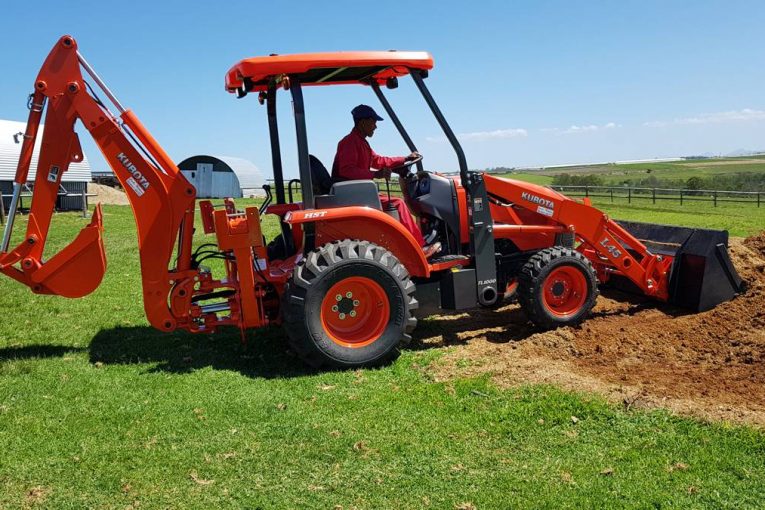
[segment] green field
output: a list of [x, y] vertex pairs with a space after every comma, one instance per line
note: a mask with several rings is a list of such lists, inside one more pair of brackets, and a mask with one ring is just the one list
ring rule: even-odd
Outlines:
[[[765, 155], [731, 158], [715, 158], [690, 160], [600, 164], [571, 166], [512, 171], [501, 173], [504, 169], [493, 169], [495, 174], [511, 178], [543, 185], [564, 184], [583, 184], [607, 186], [653, 187], [659, 188], [729, 190], [754, 191], [765, 192]], [[569, 182], [569, 179], [578, 179], [578, 182]], [[581, 182], [583, 177], [588, 177], [587, 181]]]
[[524, 172], [512, 172], [503, 176], [513, 179], [536, 184], [545, 185], [552, 185], [553, 177], [548, 175], [544, 175], [540, 173]]
[[686, 180], [692, 177], [708, 177], [714, 175], [721, 175], [747, 172], [754, 173], [765, 173], [765, 156], [747, 156], [749, 157], [675, 161], [665, 162], [648, 162], [624, 164], [589, 165], [543, 169], [539, 171], [538, 176], [552, 177], [560, 174], [583, 175], [597, 175], [603, 177], [607, 184], [619, 184], [639, 180], [651, 176], [661, 179]]
[[745, 237], [759, 233], [765, 229], [765, 204], [759, 208], [754, 205], [745, 205], [732, 203], [721, 203], [714, 208], [710, 202], [686, 202], [682, 205], [676, 200], [658, 201], [654, 205], [649, 197], [633, 198], [632, 203], [628, 204], [626, 198], [616, 198], [612, 203], [608, 197], [592, 197], [592, 204], [616, 219], [692, 227], [726, 230], [733, 236]]
[[[76, 300], [36, 295], [7, 278], [0, 279], [0, 483], [0, 508], [474, 508], [762, 508], [765, 504], [765, 434], [760, 430], [672, 417], [663, 411], [629, 411], [590, 395], [569, 393], [541, 385], [501, 391], [484, 378], [435, 383], [428, 367], [446, 351], [426, 348], [417, 343], [392, 365], [381, 369], [325, 373], [309, 371], [287, 352], [280, 329], [250, 332], [248, 348], [241, 347], [238, 330], [211, 336], [159, 333], [148, 326], [143, 313], [135, 232], [129, 206], [106, 206], [104, 219], [109, 266], [103, 284], [93, 295]], [[734, 211], [706, 216], [689, 210], [605, 207], [613, 216], [718, 228]], [[86, 222], [76, 213], [56, 214], [50, 252], [66, 244]], [[764, 223], [745, 219], [754, 209], [736, 215], [735, 230], [740, 236]], [[273, 236], [275, 223], [269, 221], [268, 234]]]

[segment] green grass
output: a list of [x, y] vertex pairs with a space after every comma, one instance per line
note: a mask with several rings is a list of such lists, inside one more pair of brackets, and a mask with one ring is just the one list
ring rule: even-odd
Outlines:
[[551, 177], [562, 174], [583, 175], [597, 175], [603, 178], [607, 185], [638, 181], [652, 176], [664, 180], [686, 180], [692, 177], [705, 177], [746, 172], [757, 173], [765, 173], [765, 156], [750, 156], [746, 157], [699, 160], [688, 160], [664, 162], [650, 162], [619, 164], [587, 165], [544, 169], [538, 172], [533, 172], [532, 175], [542, 177]]
[[709, 202], [686, 202], [681, 206], [678, 200], [658, 200], [654, 205], [649, 197], [633, 198], [631, 204], [624, 198], [615, 198], [612, 203], [609, 198], [601, 197], [592, 197], [593, 205], [617, 219], [672, 225], [723, 230], [727, 230], [731, 236], [745, 237], [759, 233], [765, 229], [765, 203], [759, 208], [750, 204], [721, 203], [716, 208]]
[[512, 172], [501, 176], [505, 177], [535, 184], [546, 185], [551, 185], [553, 180], [552, 176], [535, 173], [521, 172]]
[[[429, 375], [428, 366], [442, 354], [441, 350], [413, 348], [390, 367], [374, 370], [317, 373], [308, 370], [287, 353], [281, 331], [275, 328], [248, 333], [249, 348], [240, 347], [239, 331], [226, 331], [214, 336], [163, 334], [149, 328], [143, 314], [135, 231], [129, 207], [106, 206], [104, 219], [109, 266], [102, 287], [86, 298], [75, 300], [36, 295], [7, 278], [0, 279], [0, 495], [0, 508], [36, 507], [59, 508], [342, 508], [571, 508], [761, 508], [765, 503], [765, 434], [758, 430], [670, 417], [666, 412], [628, 412], [594, 397], [537, 386], [500, 391], [483, 377], [438, 384]], [[61, 248], [86, 222], [74, 213], [55, 216], [52, 244]]]

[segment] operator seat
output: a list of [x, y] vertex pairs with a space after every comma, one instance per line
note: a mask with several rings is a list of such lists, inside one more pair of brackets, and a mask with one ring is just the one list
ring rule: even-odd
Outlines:
[[365, 206], [383, 211], [379, 196], [377, 186], [372, 180], [356, 180], [337, 182], [333, 183], [329, 173], [320, 160], [313, 155], [309, 155], [311, 177], [314, 190], [315, 208], [320, 209], [333, 208], [349, 206]]

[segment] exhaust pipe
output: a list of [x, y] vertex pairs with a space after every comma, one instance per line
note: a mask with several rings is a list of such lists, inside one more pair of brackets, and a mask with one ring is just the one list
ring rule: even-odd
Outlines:
[[689, 228], [636, 222], [618, 221], [620, 225], [646, 245], [651, 252], [674, 257], [669, 279], [669, 303], [697, 312], [705, 311], [732, 299], [744, 290], [745, 285], [733, 266], [728, 253], [728, 231]]

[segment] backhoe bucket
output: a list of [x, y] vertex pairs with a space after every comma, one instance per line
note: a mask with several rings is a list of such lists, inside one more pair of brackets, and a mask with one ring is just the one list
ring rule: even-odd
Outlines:
[[35, 272], [31, 273], [32, 288], [36, 293], [53, 294], [71, 298], [81, 297], [91, 293], [96, 289], [102, 280], [106, 267], [106, 260], [102, 236], [103, 229], [101, 205], [97, 204], [91, 222], [81, 230], [77, 237], [65, 248], [43, 264]]
[[646, 245], [652, 253], [673, 256], [673, 261], [669, 281], [669, 302], [678, 306], [698, 312], [706, 311], [721, 303], [731, 300], [745, 288], [731, 261], [727, 250], [728, 242], [728, 231], [689, 228], [634, 222], [618, 221], [620, 225]]

